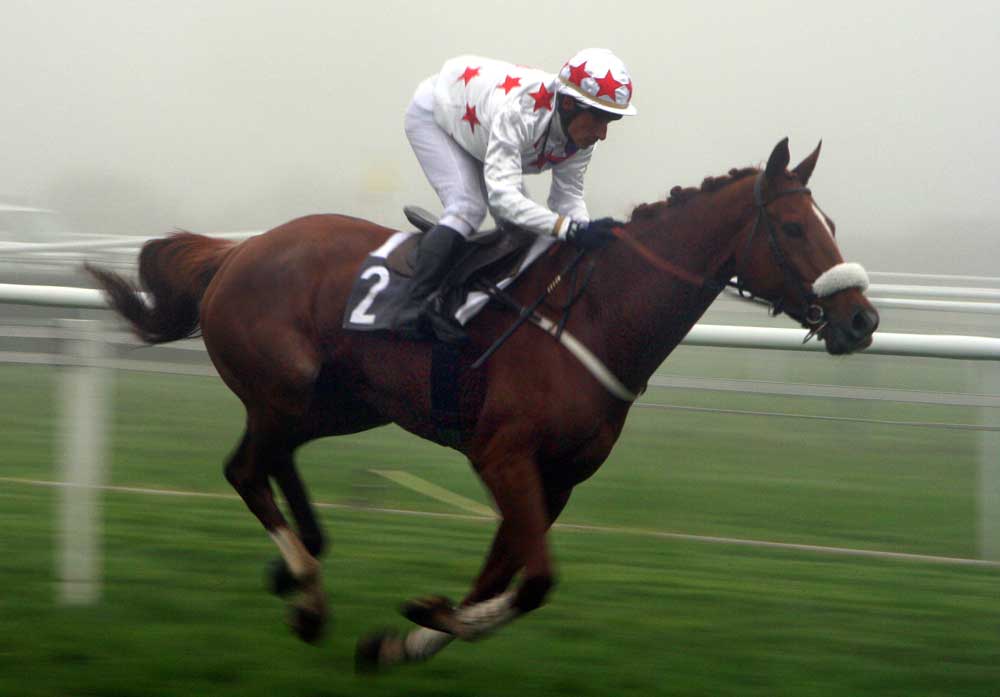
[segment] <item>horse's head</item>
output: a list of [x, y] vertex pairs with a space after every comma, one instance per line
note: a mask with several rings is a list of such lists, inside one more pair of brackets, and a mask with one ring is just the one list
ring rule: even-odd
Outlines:
[[879, 315], [863, 294], [868, 285], [867, 275], [861, 265], [844, 263], [836, 242], [834, 224], [817, 206], [806, 186], [818, 159], [820, 146], [791, 172], [787, 170], [790, 158], [787, 137], [775, 147], [764, 170], [757, 177], [754, 184], [755, 216], [739, 236], [740, 244], [735, 253], [736, 271], [739, 287], [771, 303], [775, 314], [784, 312], [825, 341], [827, 352], [842, 355], [871, 345], [871, 336], [879, 324]]

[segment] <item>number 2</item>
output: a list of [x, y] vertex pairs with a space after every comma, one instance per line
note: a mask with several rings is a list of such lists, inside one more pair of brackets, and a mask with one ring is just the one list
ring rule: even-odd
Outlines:
[[385, 289], [389, 282], [390, 278], [388, 269], [382, 266], [372, 266], [364, 271], [361, 276], [361, 280], [366, 280], [374, 276], [378, 277], [377, 281], [373, 283], [364, 299], [360, 302], [352, 312], [350, 316], [351, 323], [368, 325], [375, 323], [376, 316], [367, 312], [380, 292]]

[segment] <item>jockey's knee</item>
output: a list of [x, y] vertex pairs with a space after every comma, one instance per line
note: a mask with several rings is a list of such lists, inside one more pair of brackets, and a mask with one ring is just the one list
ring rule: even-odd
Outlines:
[[544, 603], [547, 596], [551, 589], [555, 584], [555, 580], [553, 576], [535, 576], [525, 579], [520, 585], [515, 602], [516, 607], [523, 613], [527, 613], [539, 607]]

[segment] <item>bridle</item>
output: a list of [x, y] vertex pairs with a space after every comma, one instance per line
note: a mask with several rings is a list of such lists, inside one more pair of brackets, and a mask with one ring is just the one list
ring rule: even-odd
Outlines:
[[[741, 297], [749, 300], [762, 301], [770, 305], [770, 314], [775, 316], [783, 312], [801, 323], [809, 329], [805, 342], [810, 339], [826, 326], [825, 312], [818, 302], [819, 298], [810, 285], [805, 283], [789, 262], [778, 240], [774, 218], [767, 212], [767, 207], [776, 200], [784, 196], [800, 194], [811, 195], [811, 190], [806, 187], [784, 190], [765, 200], [764, 190], [765, 172], [761, 171], [756, 177], [753, 188], [754, 206], [756, 210], [756, 217], [753, 226], [737, 262], [737, 269], [734, 280], [728, 280], [727, 285], [734, 287]], [[785, 278], [786, 286], [794, 289], [801, 303], [799, 308], [793, 309], [786, 307], [783, 298], [772, 300], [758, 297], [744, 287], [740, 271], [744, 264], [757, 231], [761, 227], [765, 228], [768, 238], [768, 244], [775, 262]]]
[[[684, 269], [658, 255], [635, 238], [626, 234], [623, 228], [614, 228], [614, 235], [628, 244], [651, 265], [682, 280], [718, 294], [728, 286], [734, 287], [742, 298], [763, 303], [769, 306], [769, 312], [774, 316], [784, 312], [808, 329], [804, 343], [824, 329], [827, 323], [825, 312], [818, 302], [819, 297], [791, 266], [778, 240], [774, 220], [768, 212], [767, 207], [776, 200], [784, 196], [799, 194], [811, 194], [811, 190], [806, 187], [784, 190], [765, 201], [764, 193], [765, 171], [760, 171], [755, 180], [753, 190], [753, 200], [756, 216], [753, 226], [741, 252], [737, 257], [735, 273], [725, 273], [723, 277], [707, 278]], [[756, 233], [759, 228], [765, 229], [771, 254], [789, 286], [794, 288], [801, 302], [800, 308], [789, 309], [782, 298], [774, 300], [756, 296], [743, 285], [741, 271]], [[738, 244], [738, 236], [732, 244]], [[723, 258], [728, 257], [728, 250]]]

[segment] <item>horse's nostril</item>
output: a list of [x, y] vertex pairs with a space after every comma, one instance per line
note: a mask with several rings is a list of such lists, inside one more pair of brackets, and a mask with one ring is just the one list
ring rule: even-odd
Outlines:
[[877, 312], [863, 308], [859, 308], [855, 313], [852, 319], [851, 328], [855, 335], [860, 337], [867, 336], [874, 332], [878, 325], [879, 319]]

